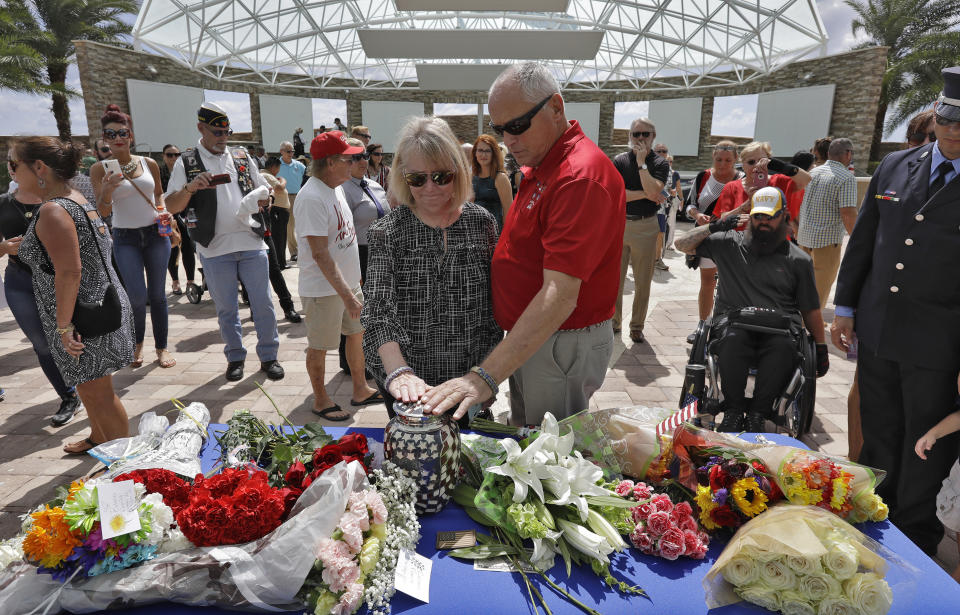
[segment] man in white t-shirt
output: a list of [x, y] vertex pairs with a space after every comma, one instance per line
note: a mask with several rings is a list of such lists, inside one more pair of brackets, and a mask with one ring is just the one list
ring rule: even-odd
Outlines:
[[311, 176], [300, 190], [293, 204], [298, 244], [304, 248], [304, 257], [300, 259], [299, 290], [305, 313], [308, 345], [306, 364], [315, 396], [313, 412], [330, 421], [344, 421], [351, 416], [331, 399], [324, 385], [324, 366], [326, 352], [338, 349], [341, 333], [346, 337], [346, 353], [353, 384], [352, 406], [362, 406], [383, 401], [379, 394], [366, 383], [362, 339], [363, 331], [359, 319], [363, 301], [358, 246], [351, 210], [347, 203], [341, 185], [348, 180], [355, 155], [359, 158], [364, 152], [363, 148], [348, 145], [342, 132], [333, 131], [319, 134], [311, 143], [310, 151], [312, 159]]

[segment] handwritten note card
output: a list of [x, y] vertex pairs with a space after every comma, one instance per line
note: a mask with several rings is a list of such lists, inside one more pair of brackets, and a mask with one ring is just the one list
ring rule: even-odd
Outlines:
[[101, 527], [104, 539], [126, 534], [141, 529], [140, 519], [137, 510], [137, 503], [133, 480], [119, 482], [99, 484], [97, 488]]
[[432, 561], [412, 551], [404, 549], [399, 553], [395, 576], [395, 586], [397, 590], [402, 592], [425, 603], [429, 603], [429, 587], [432, 568]]

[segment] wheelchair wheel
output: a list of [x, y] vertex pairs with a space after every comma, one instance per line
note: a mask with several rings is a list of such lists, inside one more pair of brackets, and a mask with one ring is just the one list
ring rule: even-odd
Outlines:
[[193, 304], [198, 304], [201, 300], [203, 293], [203, 289], [195, 284], [193, 283], [188, 283], [185, 290], [185, 294], [190, 302]]
[[804, 330], [800, 348], [801, 358], [800, 367], [804, 380], [800, 390], [791, 402], [787, 410], [787, 415], [784, 419], [788, 435], [797, 439], [809, 433], [814, 412], [816, 393], [816, 360], [815, 343], [809, 333]]
[[[700, 321], [694, 333], [688, 361], [688, 365], [702, 365], [706, 366], [706, 348], [710, 331], [709, 321]], [[687, 381], [686, 374], [685, 379], [681, 389], [678, 407], [683, 407], [691, 383]], [[703, 395], [703, 390], [696, 396], [702, 399]]]

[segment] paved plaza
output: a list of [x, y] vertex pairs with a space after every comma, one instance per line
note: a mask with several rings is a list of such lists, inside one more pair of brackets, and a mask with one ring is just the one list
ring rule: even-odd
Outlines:
[[[316, 420], [312, 408], [312, 392], [305, 366], [305, 325], [280, 322], [280, 360], [287, 374], [283, 381], [269, 382], [261, 372], [254, 350], [256, 337], [247, 307], [242, 307], [244, 340], [248, 353], [244, 380], [228, 384], [223, 375], [226, 365], [213, 302], [207, 293], [199, 305], [190, 304], [184, 296], [167, 295], [170, 306], [170, 348], [178, 365], [166, 370], [157, 365], [148, 321], [143, 367], [125, 368], [114, 374], [114, 384], [129, 416], [131, 432], [135, 434], [141, 414], [151, 411], [174, 418], [176, 413], [170, 399], [204, 403], [210, 410], [212, 422], [226, 422], [235, 410], [246, 408], [267, 421], [279, 421], [274, 405], [256, 386], [261, 382], [284, 415], [295, 424]], [[0, 387], [6, 390], [6, 400], [0, 403], [0, 538], [10, 537], [19, 530], [19, 516], [53, 496], [56, 487], [93, 471], [99, 463], [89, 456], [72, 456], [62, 453], [63, 443], [89, 436], [89, 423], [84, 411], [62, 428], [51, 427], [49, 419], [57, 410], [59, 400], [40, 370], [34, 351], [7, 309], [0, 312]], [[686, 336], [696, 327], [699, 272], [686, 268], [682, 254], [673, 251], [666, 260], [670, 271], [656, 271], [645, 332], [646, 343], [633, 344], [626, 330], [618, 341], [604, 384], [591, 400], [591, 409], [637, 405], [676, 408], [687, 358]], [[831, 371], [818, 381], [815, 417], [806, 443], [814, 449], [841, 456], [847, 455], [847, 399], [855, 365], [831, 345]], [[328, 424], [364, 427], [385, 427], [388, 418], [384, 405], [350, 408], [351, 380], [340, 371], [336, 353], [327, 356], [326, 384], [335, 402], [354, 412], [351, 421]], [[956, 565], [957, 545], [945, 539], [940, 551], [945, 567]], [[631, 274], [626, 285], [624, 323], [628, 322], [633, 288]], [[296, 295], [298, 270], [294, 267], [284, 272], [290, 290]], [[508, 411], [503, 393], [493, 408], [497, 416], [504, 419]], [[826, 323], [833, 319], [832, 303], [824, 313]], [[7, 267], [5, 256], [0, 261], [0, 272]], [[690, 226], [681, 224], [678, 233]]]

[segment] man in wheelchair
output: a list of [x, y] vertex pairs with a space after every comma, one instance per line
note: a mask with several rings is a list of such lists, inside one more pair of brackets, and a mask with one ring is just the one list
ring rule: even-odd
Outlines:
[[[796, 365], [797, 343], [802, 327], [806, 326], [816, 345], [816, 376], [826, 374], [829, 365], [824, 328], [811, 257], [785, 238], [789, 229], [785, 195], [777, 187], [763, 187], [752, 194], [750, 214], [732, 215], [692, 230], [674, 242], [677, 248], [686, 253], [709, 258], [716, 263], [720, 282], [711, 325], [720, 378], [720, 387], [724, 397], [724, 417], [718, 429], [723, 432], [762, 431], [776, 399], [786, 386]], [[749, 369], [753, 366], [757, 369], [753, 396], [748, 408], [745, 391]], [[735, 230], [738, 224], [748, 224], [743, 232]]]

